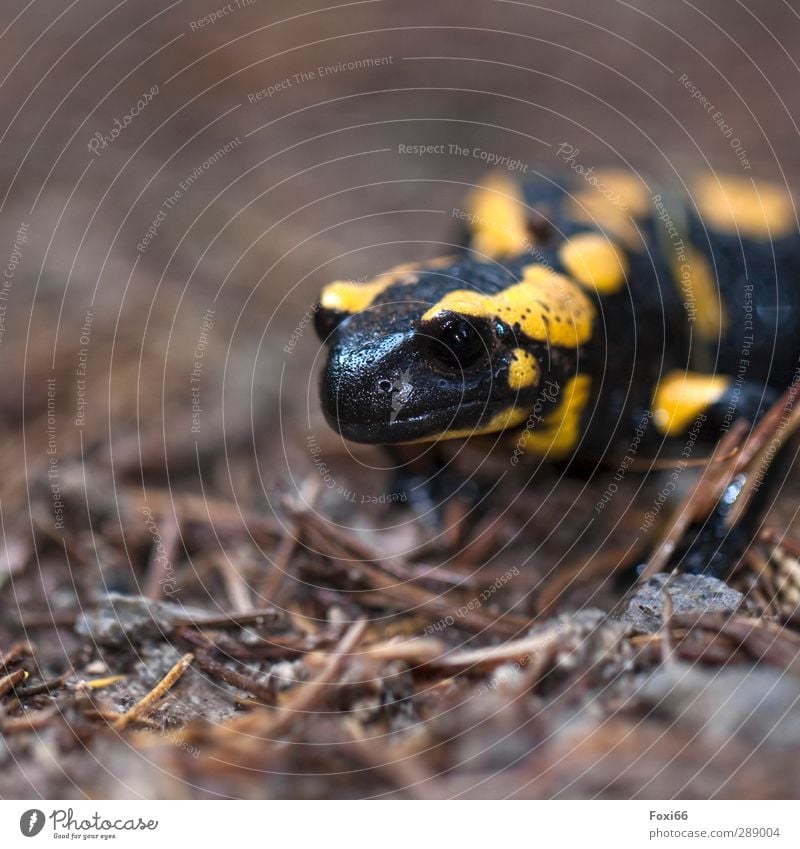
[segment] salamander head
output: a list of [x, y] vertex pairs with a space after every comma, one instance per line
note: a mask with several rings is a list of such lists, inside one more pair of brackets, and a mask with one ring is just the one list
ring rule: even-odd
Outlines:
[[520, 285], [518, 274], [493, 264], [483, 265], [466, 260], [443, 267], [432, 267], [392, 274], [368, 284], [334, 283], [324, 288], [316, 315], [316, 330], [329, 349], [321, 381], [321, 406], [330, 425], [349, 440], [367, 443], [392, 443], [462, 437], [499, 431], [524, 423], [535, 402], [550, 357], [547, 342], [529, 335], [530, 302], [515, 298], [512, 291]]

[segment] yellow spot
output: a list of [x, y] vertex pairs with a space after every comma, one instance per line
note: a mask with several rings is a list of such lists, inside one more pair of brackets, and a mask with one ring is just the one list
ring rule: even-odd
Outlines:
[[538, 382], [540, 374], [539, 365], [536, 358], [528, 352], [520, 348], [516, 348], [512, 353], [509, 368], [508, 381], [511, 389], [518, 390], [536, 385]]
[[359, 312], [367, 308], [377, 296], [383, 292], [389, 284], [381, 280], [376, 280], [371, 282], [362, 284], [349, 281], [335, 281], [324, 287], [320, 300], [320, 306], [324, 309], [351, 314]]
[[321, 293], [320, 304], [323, 309], [351, 314], [359, 312], [371, 305], [375, 298], [395, 283], [400, 282], [411, 284], [417, 282], [420, 273], [427, 270], [435, 270], [453, 264], [456, 260], [451, 255], [422, 262], [405, 263], [397, 266], [377, 276], [374, 280], [364, 283], [359, 283], [352, 281], [335, 281], [325, 286]]
[[512, 406], [495, 415], [483, 425], [470, 428], [448, 430], [443, 434], [433, 438], [433, 440], [466, 438], [500, 432], [510, 428], [518, 427], [526, 420], [529, 414], [529, 410], [521, 407]]
[[498, 296], [488, 296], [472, 290], [456, 290], [448, 293], [438, 302], [424, 313], [422, 317], [423, 322], [427, 321], [446, 311], [458, 313], [468, 317], [485, 318], [491, 316], [493, 301]]
[[728, 234], [736, 234], [758, 240], [777, 239], [795, 231], [797, 227], [791, 195], [781, 184], [764, 181], [757, 181], [744, 177], [708, 175], [695, 180], [693, 195], [700, 215], [706, 225]]
[[634, 222], [647, 215], [651, 198], [640, 179], [633, 174], [619, 169], [600, 169], [592, 172], [587, 181], [590, 185], [577, 191], [572, 199], [567, 201], [567, 211], [574, 221], [601, 229], [628, 247], [641, 249], [642, 241]]
[[523, 407], [511, 406], [494, 415], [483, 425], [470, 428], [451, 429], [439, 434], [427, 436], [410, 442], [414, 444], [418, 443], [433, 442], [441, 440], [469, 438], [500, 432], [509, 428], [515, 428], [522, 424], [529, 415], [529, 410]]
[[595, 232], [576, 235], [563, 244], [559, 251], [559, 257], [568, 272], [581, 283], [588, 287], [592, 287], [600, 294], [610, 294], [619, 290], [625, 282], [628, 268], [624, 254], [603, 235]]
[[569, 379], [563, 389], [561, 399], [557, 407], [531, 429], [525, 430], [519, 439], [518, 444], [521, 449], [540, 455], [547, 455], [553, 459], [562, 459], [572, 451], [581, 437], [581, 418], [589, 398], [591, 383], [589, 375], [576, 375]]
[[589, 179], [600, 195], [609, 202], [621, 208], [626, 208], [630, 215], [638, 219], [647, 215], [650, 207], [651, 198], [640, 178], [630, 171], [622, 169], [608, 168], [602, 168], [595, 170]]
[[594, 306], [582, 289], [568, 278], [540, 265], [524, 266], [521, 281], [494, 295], [486, 295], [470, 290], [457, 290], [449, 293], [423, 315], [422, 320], [427, 321], [447, 310], [471, 317], [498, 318], [510, 326], [518, 325], [522, 333], [532, 340], [563, 347], [575, 348], [591, 339], [595, 311]]
[[722, 375], [708, 375], [677, 370], [668, 373], [659, 383], [654, 393], [653, 406], [654, 421], [658, 429], [667, 436], [683, 435], [687, 429], [706, 408], [720, 398], [730, 384], [730, 378]]
[[694, 322], [698, 335], [704, 340], [717, 340], [727, 323], [727, 318], [720, 298], [717, 283], [711, 265], [701, 253], [693, 248], [686, 248], [684, 262], [676, 260], [673, 264], [673, 274], [679, 287], [687, 313]]
[[526, 205], [520, 187], [513, 179], [501, 174], [493, 174], [486, 178], [478, 188], [471, 192], [467, 200], [472, 247], [478, 253], [493, 258], [517, 255], [529, 249], [531, 240], [527, 225]]

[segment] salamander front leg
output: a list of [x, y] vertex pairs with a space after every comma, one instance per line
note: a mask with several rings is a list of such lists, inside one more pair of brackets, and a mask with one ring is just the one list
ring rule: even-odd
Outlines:
[[[737, 383], [725, 376], [690, 373], [672, 373], [663, 379], [654, 395], [653, 420], [665, 436], [678, 438], [692, 432], [702, 441], [707, 441], [726, 431], [734, 421], [744, 420], [754, 425], [778, 398], [777, 391], [756, 382]], [[683, 536], [672, 557], [670, 567], [685, 572], [725, 576], [736, 566], [755, 537], [770, 502], [775, 486], [784, 480], [780, 470], [788, 452], [783, 451], [779, 462], [773, 462], [767, 471], [758, 494], [733, 523], [732, 516], [739, 512], [739, 501], [743, 496], [746, 480], [741, 474], [730, 480], [709, 515], [691, 525]]]
[[421, 521], [437, 533], [446, 528], [446, 506], [456, 501], [460, 502], [470, 513], [478, 509], [481, 501], [482, 487], [474, 477], [467, 478], [450, 464], [440, 451], [435, 446], [419, 457], [418, 446], [390, 445], [383, 448], [394, 464], [391, 492], [401, 496], [403, 501]]

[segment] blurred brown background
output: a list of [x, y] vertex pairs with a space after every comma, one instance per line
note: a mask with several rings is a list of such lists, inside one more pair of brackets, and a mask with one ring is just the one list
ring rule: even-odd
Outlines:
[[[557, 147], [569, 143], [584, 168], [611, 164], [678, 181], [690, 170], [705, 167], [783, 179], [795, 190], [800, 170], [800, 18], [796, 3], [771, 0], [632, 1], [446, 2], [439, 0], [363, 0], [335, 5], [259, 0], [79, 2], [5, 0], [0, 17], [3, 110], [0, 119], [0, 251], [4, 272], [0, 287], [0, 509], [5, 543], [0, 569], [1, 645], [17, 637], [10, 620], [76, 608], [102, 589], [131, 589], [144, 572], [152, 539], [140, 515], [129, 522], [145, 492], [162, 506], [178, 494], [213, 500], [261, 516], [314, 472], [306, 435], [334, 444], [317, 413], [315, 360], [320, 350], [307, 319], [321, 285], [335, 278], [363, 279], [392, 265], [445, 253], [455, 230], [451, 211], [488, 166], [478, 156], [402, 154], [399, 145], [457, 145], [519, 160], [528, 172], [559, 170]], [[650, 791], [657, 796], [720, 789], [745, 795], [750, 777], [725, 785], [745, 755], [736, 750], [706, 786], [683, 761]], [[628, 797], [662, 765], [658, 756], [642, 774], [633, 769], [646, 735], [614, 767], [624, 779], [614, 793]], [[136, 763], [109, 767], [132, 782], [114, 791], [170, 794], [187, 790], [159, 784]], [[78, 791], [41, 758], [25, 789], [62, 796]], [[361, 466], [349, 471], [339, 447], [328, 455], [337, 475], [355, 474], [372, 491]], [[205, 528], [192, 543], [201, 553], [229, 545]], [[77, 761], [73, 774], [96, 794], [95, 764]], [[67, 543], [55, 523], [54, 483], [65, 508]], [[45, 629], [36, 650], [61, 669]], [[213, 582], [188, 600], [199, 604], [220, 597]], [[570, 775], [534, 793], [571, 792]], [[267, 561], [245, 546], [246, 559], [257, 576]], [[260, 795], [244, 771], [234, 793]], [[577, 509], [576, 488], [550, 510]], [[602, 756], [587, 740], [586, 769]], [[605, 778], [576, 792], [605, 793]], [[380, 465], [378, 453], [359, 449], [358, 458]], [[12, 774], [0, 796], [21, 786]], [[207, 792], [227, 793], [224, 781]], [[331, 792], [323, 783], [308, 795]], [[573, 780], [584, 779], [580, 759]]]

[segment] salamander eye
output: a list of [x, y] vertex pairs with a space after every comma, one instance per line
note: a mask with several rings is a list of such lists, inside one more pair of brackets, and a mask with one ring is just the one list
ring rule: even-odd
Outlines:
[[431, 356], [440, 363], [450, 368], [466, 369], [475, 364], [486, 350], [486, 344], [480, 332], [469, 321], [462, 318], [452, 317], [442, 321], [438, 328], [436, 333], [432, 335], [429, 351]]

